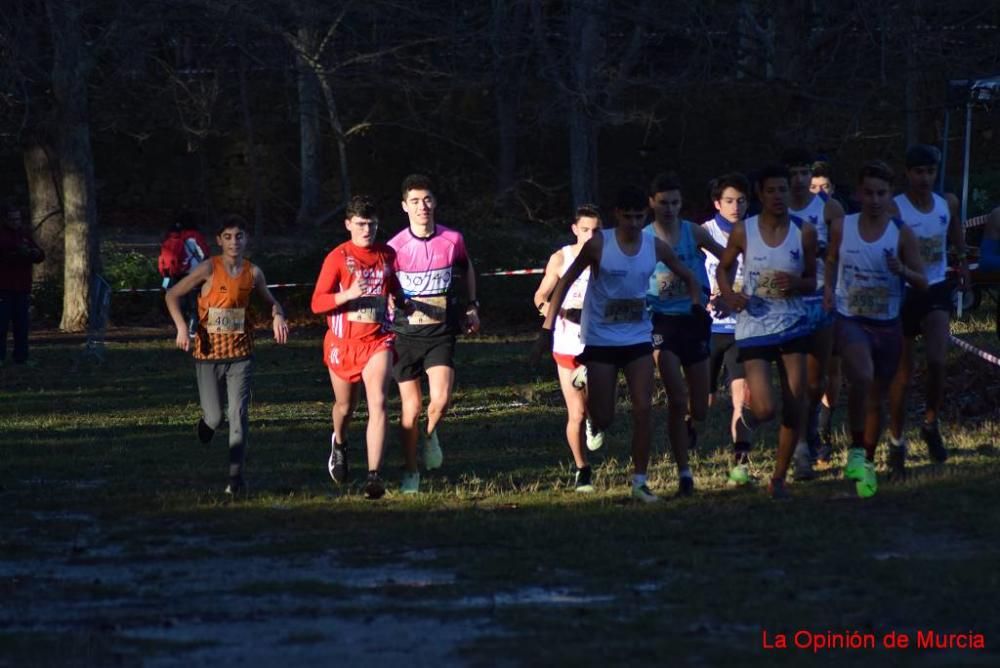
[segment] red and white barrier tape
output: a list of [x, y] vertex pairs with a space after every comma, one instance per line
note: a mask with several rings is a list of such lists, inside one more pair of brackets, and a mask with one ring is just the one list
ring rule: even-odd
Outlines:
[[953, 343], [968, 352], [977, 356], [986, 361], [1000, 367], [1000, 358], [994, 355], [980, 349], [960, 339], [953, 335], [949, 336]]
[[485, 272], [478, 275], [482, 276], [509, 276], [522, 275], [543, 274], [546, 270], [543, 268], [528, 268], [530, 269], [507, 270], [501, 269], [490, 272]]

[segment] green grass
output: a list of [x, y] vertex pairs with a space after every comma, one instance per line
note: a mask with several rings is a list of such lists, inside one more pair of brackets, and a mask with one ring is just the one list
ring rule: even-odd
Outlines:
[[[931, 466], [913, 428], [913, 476], [905, 484], [883, 484], [875, 498], [861, 502], [835, 471], [793, 487], [790, 503], [772, 503], [761, 489], [727, 489], [726, 415], [714, 408], [692, 462], [698, 496], [644, 508], [627, 502], [629, 428], [624, 402], [595, 463], [595, 495], [573, 493], [571, 457], [563, 440], [563, 409], [553, 370], [526, 368], [527, 339], [477, 339], [459, 344], [454, 412], [441, 429], [446, 467], [425, 477], [426, 492], [414, 498], [394, 494], [401, 462], [395, 432], [390, 434], [386, 467], [391, 495], [377, 503], [364, 501], [358, 485], [333, 490], [325, 469], [329, 438], [330, 387], [319, 357], [321, 331], [300, 329], [286, 348], [260, 341], [248, 467], [251, 496], [233, 504], [223, 497], [226, 455], [221, 434], [206, 448], [193, 437], [198, 411], [193, 367], [166, 332], [108, 344], [104, 364], [79, 359], [80, 345], [53, 337], [33, 349], [38, 367], [0, 369], [0, 596], [0, 665], [137, 665], [154, 656], [199, 664], [234, 657], [262, 666], [290, 651], [313, 664], [334, 657], [382, 662], [405, 656], [479, 665], [650, 662], [668, 665], [840, 665], [864, 661], [915, 665], [998, 664], [996, 607], [1000, 488], [996, 443], [1000, 370], [957, 350], [952, 352], [944, 430], [953, 455], [946, 466]], [[811, 630], [982, 632], [987, 638], [986, 652], [773, 652], [760, 649], [762, 629], [772, 633]], [[669, 495], [677, 482], [666, 453], [662, 396], [655, 415], [656, 448], [650, 486]], [[972, 344], [997, 352], [991, 312], [981, 311], [953, 329]], [[773, 464], [774, 431], [764, 430], [755, 446], [754, 469], [765, 477]], [[355, 422], [354, 443], [362, 436], [363, 405]], [[355, 447], [351, 464], [362, 472], [362, 448]], [[399, 414], [395, 393], [390, 404], [392, 420]]]

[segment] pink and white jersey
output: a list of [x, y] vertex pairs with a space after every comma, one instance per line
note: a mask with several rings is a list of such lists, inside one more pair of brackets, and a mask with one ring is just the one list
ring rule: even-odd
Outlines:
[[465, 273], [470, 265], [461, 233], [436, 223], [434, 233], [428, 237], [416, 237], [408, 226], [390, 240], [389, 244], [396, 252], [395, 267], [397, 277], [405, 295], [413, 303], [414, 309], [409, 315], [398, 309], [394, 320], [394, 330], [402, 335], [433, 336], [444, 334], [458, 334], [459, 320], [463, 307], [460, 291], [464, 288]]

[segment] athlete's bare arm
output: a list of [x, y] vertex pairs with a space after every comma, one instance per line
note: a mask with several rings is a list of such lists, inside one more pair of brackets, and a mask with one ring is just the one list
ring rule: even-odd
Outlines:
[[181, 309], [180, 300], [189, 293], [207, 284], [211, 288], [212, 263], [204, 262], [199, 265], [166, 292], [165, 297], [166, 306], [177, 330], [175, 341], [176, 346], [184, 351], [189, 351], [189, 330]]
[[927, 290], [928, 282], [919, 250], [919, 246], [916, 235], [910, 227], [903, 225], [900, 229], [898, 253], [899, 258], [891, 257], [887, 260], [894, 260], [897, 267], [890, 263], [890, 270], [899, 275], [912, 286], [920, 290]]
[[722, 298], [733, 312], [742, 311], [746, 306], [748, 299], [744, 294], [734, 292], [732, 288], [732, 281], [731, 277], [735, 272], [739, 256], [745, 251], [746, 241], [746, 233], [743, 221], [735, 223], [729, 236], [727, 245], [723, 252], [716, 270], [716, 278]]
[[600, 260], [603, 247], [603, 235], [595, 235], [586, 242], [580, 252], [557, 283], [552, 293], [544, 323], [542, 327], [547, 330], [552, 330], [556, 317], [564, 299], [569, 290], [569, 286], [589, 267], [591, 271], [591, 280], [596, 280], [598, 273]]
[[271, 306], [271, 312], [273, 320], [273, 332], [276, 343], [283, 344], [287, 342], [288, 336], [288, 328], [283, 309], [278, 301], [274, 298], [267, 285], [265, 277], [261, 269], [255, 265], [254, 268], [254, 280], [257, 293], [259, 297]]
[[682, 278], [688, 285], [692, 305], [701, 305], [701, 291], [702, 287], [700, 283], [693, 273], [676, 255], [668, 244], [658, 238], [654, 238], [655, 246], [656, 259], [664, 264], [676, 275]]
[[824, 293], [823, 308], [828, 312], [832, 311], [835, 305], [835, 291], [839, 253], [843, 232], [843, 217], [831, 222], [828, 231], [828, 240], [824, 268]]
[[540, 314], [544, 317], [547, 311], [549, 297], [560, 278], [559, 273], [562, 268], [563, 260], [563, 255], [560, 249], [552, 254], [546, 266], [544, 275], [533, 297], [533, 304]]
[[709, 233], [703, 226], [695, 224], [693, 227], [693, 233], [697, 245], [704, 250], [710, 253], [717, 258], [721, 258], [722, 253], [724, 249]]

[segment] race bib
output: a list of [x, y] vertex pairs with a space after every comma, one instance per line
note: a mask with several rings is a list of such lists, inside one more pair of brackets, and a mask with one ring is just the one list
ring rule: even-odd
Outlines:
[[351, 307], [347, 314], [347, 319], [352, 322], [365, 323], [380, 323], [384, 321], [387, 307], [387, 297], [379, 295], [361, 296], [353, 301]]
[[447, 295], [441, 295], [437, 296], [421, 297], [410, 300], [416, 309], [408, 317], [408, 321], [410, 325], [424, 325], [439, 324], [446, 321], [447, 311]]
[[848, 291], [848, 308], [851, 314], [863, 317], [875, 317], [888, 315], [890, 294], [887, 286], [866, 286], [852, 285]]
[[918, 237], [920, 255], [925, 265], [930, 265], [939, 263], [943, 260], [944, 254], [944, 238], [939, 236], [932, 237]]
[[772, 270], [760, 271], [755, 289], [753, 295], [766, 299], [784, 299], [788, 298], [788, 293], [779, 287], [778, 288], [777, 279], [779, 272]]
[[644, 299], [612, 299], [607, 301], [605, 308], [603, 322], [610, 323], [639, 322], [643, 320], [645, 309], [645, 303]]
[[210, 307], [208, 311], [208, 320], [206, 328], [209, 334], [241, 334], [245, 332], [245, 308], [222, 308]]
[[657, 271], [654, 275], [658, 295], [660, 299], [668, 299], [688, 295], [687, 284], [675, 274], [669, 271]]

